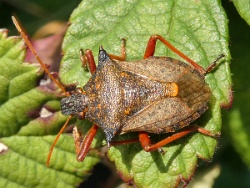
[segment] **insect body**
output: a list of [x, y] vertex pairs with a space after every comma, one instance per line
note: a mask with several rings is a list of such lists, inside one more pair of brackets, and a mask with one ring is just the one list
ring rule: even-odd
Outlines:
[[[188, 126], [208, 109], [208, 104], [211, 93], [209, 86], [205, 82], [205, 74], [212, 70], [218, 60], [225, 56], [221, 55], [206, 69], [204, 69], [173, 46], [162, 37], [158, 35], [154, 35], [150, 37], [144, 56], [144, 59], [133, 62], [124, 62], [126, 58], [125, 51], [125, 42], [122, 43], [121, 56], [109, 55], [101, 46], [99, 52], [99, 60], [97, 69], [91, 51], [87, 50], [81, 56], [82, 63], [87, 63], [92, 76], [86, 85], [81, 89], [77, 89], [72, 93], [67, 92], [64, 88], [49, 72], [44, 64], [43, 64], [15, 19], [13, 18], [14, 23], [29, 47], [52, 80], [62, 89], [66, 96], [61, 102], [62, 113], [70, 116], [58, 134], [52, 146], [48, 157], [47, 164], [48, 166], [54, 145], [72, 117], [85, 118], [93, 122], [93, 126], [84, 138], [75, 126], [73, 133], [76, 147], [77, 161], [83, 161], [88, 152], [92, 141], [99, 127], [104, 131], [108, 146], [119, 144], [123, 144], [138, 141], [138, 139], [125, 141], [115, 141], [115, 136], [129, 132], [138, 132], [141, 145], [145, 151], [160, 150], [161, 147], [169, 143], [195, 131], [213, 137], [218, 136], [205, 129], [197, 126]], [[190, 65], [168, 57], [154, 57], [155, 46], [158, 39], [178, 55], [190, 63]], [[150, 139], [147, 133], [168, 133], [173, 132], [172, 136], [166, 138], [159, 142], [152, 144]]]
[[116, 134], [130, 132], [138, 132], [143, 131], [153, 133], [161, 133], [174, 132], [188, 125], [202, 114], [207, 109], [207, 105], [210, 95], [210, 89], [204, 80], [204, 76], [195, 69], [188, 65], [179, 61], [169, 58], [150, 57], [146, 59], [133, 62], [125, 62], [112, 60], [104, 50], [100, 48], [99, 59], [99, 63], [96, 71], [84, 87], [81, 94], [76, 93], [66, 98], [62, 99], [61, 104], [62, 113], [66, 115], [76, 115], [86, 110], [84, 118], [88, 119], [98, 125], [105, 133], [107, 142], [111, 143]]
[[[149, 40], [144, 59], [132, 62], [127, 62], [116, 60], [110, 57], [100, 46], [98, 67], [92, 72], [92, 76], [81, 92], [76, 93], [62, 100], [61, 103], [62, 113], [66, 115], [75, 115], [89, 120], [95, 124], [88, 134], [82, 142], [78, 142], [78, 133], [76, 129], [74, 131], [78, 156], [79, 161], [83, 160], [90, 147], [87, 143], [91, 142], [99, 126], [105, 133], [108, 146], [113, 145], [133, 142], [135, 140], [127, 141], [114, 141], [114, 137], [120, 134], [131, 132], [139, 132], [139, 139], [145, 151], [152, 151], [158, 149], [162, 146], [186, 135], [194, 131], [198, 131], [203, 134], [214, 137], [218, 136], [198, 126], [191, 126], [184, 130], [181, 130], [195, 120], [208, 109], [208, 103], [211, 93], [209, 86], [206, 84], [204, 75], [212, 69], [217, 61], [225, 55], [221, 55], [205, 70], [180, 52], [159, 35], [154, 35]], [[156, 40], [161, 41], [182, 57], [192, 64], [190, 65], [168, 57], [153, 57]], [[155, 144], [152, 145], [147, 133], [163, 133], [176, 132], [181, 131]], [[92, 57], [88, 59], [89, 67], [96, 67]], [[87, 51], [84, 56], [89, 58], [89, 51]]]

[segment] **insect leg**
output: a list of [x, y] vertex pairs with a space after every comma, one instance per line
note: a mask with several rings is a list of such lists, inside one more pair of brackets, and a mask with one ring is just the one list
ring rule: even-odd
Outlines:
[[122, 41], [121, 46], [121, 56], [119, 56], [112, 54], [108, 54], [111, 59], [119, 60], [120, 61], [125, 61], [126, 59], [126, 41], [123, 37], [121, 40]]
[[142, 146], [144, 150], [148, 152], [152, 151], [157, 150], [163, 146], [168, 144], [183, 137], [196, 131], [204, 135], [212, 137], [216, 137], [215, 138], [219, 136], [219, 134], [214, 134], [203, 128], [198, 126], [190, 126], [185, 129], [166, 138], [154, 144], [151, 144], [151, 141], [147, 133], [145, 132], [140, 132], [139, 135], [139, 139]]
[[82, 48], [81, 50], [80, 48], [80, 60], [82, 61], [82, 65], [85, 66], [87, 66], [92, 76], [95, 73], [96, 69], [96, 65], [93, 55], [92, 51], [88, 49], [83, 52]]
[[137, 142], [139, 142], [139, 138], [133, 138], [135, 139], [123, 140], [117, 141], [113, 141], [109, 144], [112, 146], [120, 145], [127, 144], [131, 144]]
[[216, 63], [222, 58], [226, 56], [224, 54], [220, 54], [214, 61], [215, 62], [213, 62], [207, 67], [205, 71], [206, 71], [205, 74], [209, 73], [210, 72], [214, 69], [215, 66], [216, 68]]
[[156, 44], [157, 40], [159, 40], [164, 44], [171, 50], [179, 56], [188, 62], [196, 69], [203, 74], [207, 73], [206, 72], [206, 70], [204, 69], [199, 65], [176, 48], [174, 46], [161, 36], [159, 35], [152, 35], [149, 40], [144, 54], [144, 59], [154, 55], [155, 51]]
[[85, 137], [83, 138], [82, 134], [78, 131], [77, 127], [74, 127], [73, 131], [73, 135], [75, 142], [77, 158], [78, 161], [80, 162], [84, 160], [87, 154], [90, 149], [91, 144], [98, 130], [98, 126], [97, 125], [93, 125]]

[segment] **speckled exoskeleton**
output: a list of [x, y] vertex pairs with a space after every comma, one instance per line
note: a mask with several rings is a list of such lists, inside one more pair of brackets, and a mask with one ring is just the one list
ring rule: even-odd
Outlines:
[[[148, 137], [148, 133], [154, 133], [159, 134], [163, 133], [176, 132], [187, 126], [196, 119], [208, 109], [208, 103], [211, 93], [209, 86], [205, 83], [204, 74], [211, 70], [217, 60], [224, 56], [220, 55], [214, 63], [206, 70], [202, 68], [197, 64], [192, 61], [188, 64], [169, 57], [153, 57], [156, 41], [158, 39], [168, 46], [169, 43], [159, 35], [154, 35], [149, 40], [144, 59], [130, 62], [125, 62], [125, 46], [123, 45], [122, 55], [118, 61], [115, 56], [109, 55], [101, 46], [99, 52], [99, 61], [96, 69], [93, 58], [86, 58], [93, 55], [90, 50], [85, 51], [82, 59], [88, 63], [90, 67], [95, 67], [91, 72], [92, 76], [83, 89], [79, 89], [69, 97], [62, 99], [61, 104], [61, 110], [64, 115], [73, 115], [81, 118], [85, 118], [94, 123], [95, 130], [90, 139], [94, 136], [98, 127], [102, 129], [105, 134], [108, 147], [118, 143], [114, 141], [115, 136], [129, 132], [139, 132], [139, 139], [145, 151], [151, 151], [159, 148], [169, 142], [169, 138], [152, 145]], [[77, 128], [74, 129], [75, 141], [82, 140], [77, 145], [78, 160], [83, 160], [90, 146], [86, 147], [86, 139], [79, 139], [79, 134]], [[179, 132], [171, 137], [171, 141], [190, 133], [196, 130], [204, 134], [211, 136], [216, 136], [205, 129], [197, 126], [194, 126]]]

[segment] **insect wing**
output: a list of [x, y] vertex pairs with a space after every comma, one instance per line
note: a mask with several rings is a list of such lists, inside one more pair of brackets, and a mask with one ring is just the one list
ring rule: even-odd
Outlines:
[[171, 58], [167, 57], [151, 57], [149, 58], [137, 61], [127, 62], [116, 61], [116, 62], [120, 67], [126, 71], [139, 75], [146, 77], [149, 79], [161, 82], [175, 82], [179, 80], [179, 79], [187, 70], [191, 72], [195, 70], [194, 68], [187, 64]]
[[149, 106], [148, 106], [136, 114], [128, 120], [122, 129], [122, 132], [131, 132], [144, 131], [154, 133], [162, 133], [173, 132], [182, 128], [190, 124], [193, 120], [197, 119], [200, 115], [200, 113], [192, 111], [185, 102], [175, 96], [174, 98], [165, 98], [156, 102]]

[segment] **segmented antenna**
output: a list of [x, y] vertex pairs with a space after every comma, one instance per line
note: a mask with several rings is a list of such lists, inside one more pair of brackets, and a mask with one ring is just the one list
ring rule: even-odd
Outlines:
[[[36, 51], [30, 42], [26, 35], [22, 29], [20, 25], [14, 16], [12, 16], [12, 18], [13, 22], [21, 36], [22, 37], [29, 48], [34, 55], [36, 59], [47, 74], [52, 81], [64, 92], [66, 96], [70, 96], [70, 95], [66, 90], [58, 81], [49, 71], [36, 52]], [[60, 136], [64, 131], [69, 122], [73, 116], [74, 115], [70, 115], [67, 119], [65, 123], [57, 135], [50, 149], [47, 159], [46, 165], [49, 166], [50, 161], [52, 153], [53, 150]]]
[[14, 16], [12, 16], [12, 19], [15, 26], [20, 34], [31, 51], [34, 55], [36, 59], [44, 70], [49, 77], [53, 82], [57, 84], [57, 86], [67, 95], [65, 96], [69, 96], [69, 95], [64, 87], [59, 83], [57, 79], [54, 78], [47, 68], [38, 55], [36, 51], [30, 42], [28, 38], [22, 29], [20, 25]]
[[61, 134], [63, 133], [69, 122], [73, 116], [74, 115], [70, 115], [67, 119], [65, 123], [57, 135], [50, 149], [47, 159], [46, 166], [49, 166], [50, 161], [53, 150]]

